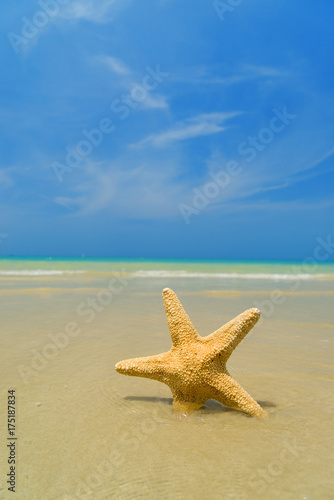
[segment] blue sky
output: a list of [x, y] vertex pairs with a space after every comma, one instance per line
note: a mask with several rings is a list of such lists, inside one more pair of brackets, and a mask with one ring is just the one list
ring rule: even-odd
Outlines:
[[[334, 208], [334, 167], [333, 26], [334, 5], [329, 1], [246, 0], [179, 2], [172, 0], [46, 0], [34, 1], [12, 0], [1, 16], [1, 78], [0, 254], [121, 257], [219, 258], [224, 259], [303, 259], [313, 254], [317, 238], [333, 234]], [[226, 182], [215, 183], [217, 176]]]

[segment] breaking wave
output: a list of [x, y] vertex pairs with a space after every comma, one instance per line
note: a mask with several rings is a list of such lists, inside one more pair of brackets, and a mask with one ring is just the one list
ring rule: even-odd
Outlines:
[[280, 280], [294, 280], [298, 279], [303, 280], [330, 279], [334, 279], [334, 275], [324, 274], [288, 273], [206, 273], [196, 272], [178, 271], [156, 270], [140, 270], [132, 274], [133, 277], [142, 278], [191, 278], [234, 279], [257, 279]]
[[328, 273], [327, 274], [321, 273], [297, 273], [293, 272], [271, 273], [247, 272], [249, 273], [239, 272], [198, 272], [182, 270], [139, 270], [135, 271], [117, 270], [67, 270], [25, 269], [27, 270], [0, 270], [0, 276], [7, 277], [50, 277], [73, 276], [78, 275], [95, 277], [112, 276], [116, 277], [119, 276], [131, 278], [148, 278], [152, 279], [175, 278], [191, 279], [196, 278], [230, 280], [272, 280], [276, 281], [315, 280], [334, 280], [334, 274]]
[[58, 270], [43, 270], [37, 269], [39, 270], [0, 270], [0, 276], [54, 276], [67, 275], [82, 274], [86, 272], [84, 271], [80, 271]]

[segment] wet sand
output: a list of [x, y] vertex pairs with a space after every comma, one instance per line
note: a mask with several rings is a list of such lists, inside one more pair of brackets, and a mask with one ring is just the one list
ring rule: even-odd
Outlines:
[[[332, 468], [334, 453], [332, 425], [334, 413], [333, 392], [334, 372], [333, 280], [301, 282], [297, 290], [292, 290], [291, 283], [266, 280], [229, 281], [200, 278], [138, 278], [115, 281], [111, 300], [104, 293], [111, 276], [78, 276], [1, 277], [2, 302], [0, 387], [1, 393], [0, 419], [5, 430], [7, 390], [15, 388], [17, 403], [17, 498], [30, 500], [117, 499], [239, 499], [331, 499], [334, 491]], [[166, 285], [176, 291], [201, 336], [207, 335], [247, 308], [257, 306], [263, 311], [262, 320], [242, 342], [230, 358], [228, 365], [231, 375], [271, 414], [269, 419], [261, 421], [211, 401], [185, 419], [174, 416], [169, 388], [155, 381], [119, 375], [113, 367], [121, 359], [164, 352], [171, 347], [160, 293]], [[6, 453], [1, 453], [0, 466], [1, 481], [0, 498], [7, 499], [14, 497], [4, 484], [8, 467]], [[3, 444], [7, 436], [1, 431]]]

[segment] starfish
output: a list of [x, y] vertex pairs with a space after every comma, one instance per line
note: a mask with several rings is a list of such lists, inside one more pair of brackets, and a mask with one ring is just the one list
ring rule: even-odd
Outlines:
[[254, 399], [233, 379], [226, 368], [226, 364], [231, 354], [236, 347], [257, 322], [260, 316], [260, 311], [255, 308], [247, 310], [208, 336], [202, 337], [198, 334], [175, 293], [170, 288], [165, 288], [162, 293], [164, 305], [172, 342], [172, 346], [169, 352], [156, 355], [125, 360], [116, 364], [115, 368], [117, 372], [126, 375], [144, 377], [160, 381], [169, 386], [173, 395], [173, 406], [179, 412], [186, 414], [191, 410], [202, 407], [208, 399], [214, 399], [231, 408], [242, 411], [252, 416], [264, 417], [268, 415]]

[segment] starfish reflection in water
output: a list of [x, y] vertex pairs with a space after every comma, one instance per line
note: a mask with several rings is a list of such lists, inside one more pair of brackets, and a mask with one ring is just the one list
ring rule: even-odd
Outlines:
[[263, 417], [268, 415], [252, 397], [233, 379], [226, 368], [226, 364], [233, 351], [236, 347], [257, 322], [260, 316], [260, 311], [255, 308], [247, 310], [213, 333], [204, 338], [199, 335], [188, 317], [175, 293], [167, 287], [163, 292], [163, 300], [172, 342], [172, 349], [168, 352], [152, 356], [130, 359], [117, 363], [115, 367], [118, 372], [123, 374], [148, 378], [160, 381], [168, 385], [172, 392], [174, 409], [183, 413], [202, 407], [208, 399], [214, 399], [231, 408], [242, 411], [252, 416]]

